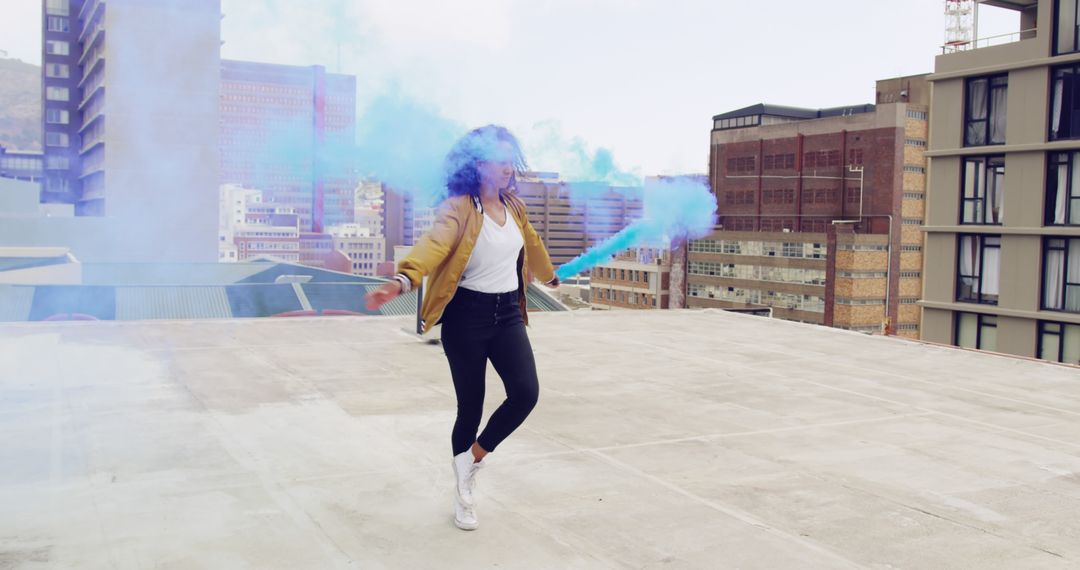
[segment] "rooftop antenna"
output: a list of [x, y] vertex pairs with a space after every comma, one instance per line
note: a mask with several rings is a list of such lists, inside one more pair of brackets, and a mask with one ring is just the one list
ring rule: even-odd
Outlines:
[[977, 0], [945, 0], [945, 46], [953, 51], [957, 51], [974, 48], [973, 44], [977, 38]]

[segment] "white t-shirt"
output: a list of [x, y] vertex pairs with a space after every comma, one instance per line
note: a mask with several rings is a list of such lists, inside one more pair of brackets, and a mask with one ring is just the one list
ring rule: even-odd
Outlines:
[[518, 290], [517, 260], [524, 243], [520, 228], [507, 208], [505, 222], [501, 227], [485, 213], [480, 233], [458, 286], [484, 293], [502, 293]]

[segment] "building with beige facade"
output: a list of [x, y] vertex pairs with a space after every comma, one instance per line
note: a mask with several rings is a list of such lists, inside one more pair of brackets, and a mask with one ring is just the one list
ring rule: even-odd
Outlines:
[[930, 78], [933, 89], [926, 244], [923, 340], [1076, 364], [1080, 363], [1080, 36], [1080, 13], [1074, 0], [982, 0], [979, 5], [1017, 10], [1020, 24], [1013, 34], [946, 45]]
[[667, 248], [653, 248], [643, 247], [624, 251], [611, 260], [592, 269], [589, 273], [589, 301], [594, 307], [605, 308], [650, 309], [666, 309], [670, 307], [670, 288], [672, 252]]

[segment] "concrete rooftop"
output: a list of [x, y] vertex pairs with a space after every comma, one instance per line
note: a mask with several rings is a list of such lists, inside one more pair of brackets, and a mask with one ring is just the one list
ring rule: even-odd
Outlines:
[[[22, 323], [0, 325], [0, 568], [868, 568], [1080, 568], [1080, 376], [1076, 369], [709, 310], [693, 312], [582, 312], [535, 314], [531, 331], [541, 376], [541, 401], [526, 425], [502, 445], [479, 476], [480, 530], [469, 534], [452, 527], [449, 435], [454, 413], [453, 393], [442, 350], [405, 332], [413, 321], [405, 316], [152, 322]], [[491, 375], [488, 412], [502, 399], [502, 387]]]

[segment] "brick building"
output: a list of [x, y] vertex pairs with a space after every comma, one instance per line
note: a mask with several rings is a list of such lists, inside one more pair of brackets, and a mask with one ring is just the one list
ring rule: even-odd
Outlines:
[[733, 307], [770, 306], [783, 318], [870, 332], [886, 327], [905, 336], [918, 337], [920, 317], [916, 304], [921, 292], [922, 226], [929, 96], [925, 76], [880, 81], [877, 85], [877, 104], [814, 110], [760, 104], [714, 117], [709, 179], [720, 209], [717, 230], [712, 234], [687, 246], [687, 306]]

